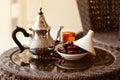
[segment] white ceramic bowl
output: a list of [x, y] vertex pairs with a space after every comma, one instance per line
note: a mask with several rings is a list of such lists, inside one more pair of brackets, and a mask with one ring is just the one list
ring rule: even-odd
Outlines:
[[68, 54], [62, 53], [57, 50], [57, 53], [65, 59], [68, 60], [79, 60], [85, 56], [85, 54], [86, 56], [88, 52], [84, 53], [76, 54]]

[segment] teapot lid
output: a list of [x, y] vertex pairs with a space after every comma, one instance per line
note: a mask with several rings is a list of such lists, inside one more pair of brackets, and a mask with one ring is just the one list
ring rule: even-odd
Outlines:
[[38, 14], [37, 19], [33, 26], [32, 27], [33, 30], [46, 30], [50, 29], [50, 28], [46, 21], [42, 11], [42, 8], [40, 8], [40, 12]]

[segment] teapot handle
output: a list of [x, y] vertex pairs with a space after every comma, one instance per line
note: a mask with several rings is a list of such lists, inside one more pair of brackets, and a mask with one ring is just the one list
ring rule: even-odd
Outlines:
[[16, 25], [16, 29], [13, 31], [12, 36], [12, 37], [14, 41], [18, 46], [20, 49], [20, 53], [24, 51], [25, 49], [25, 48], [19, 41], [16, 37], [16, 33], [18, 32], [22, 32], [23, 33], [25, 37], [30, 37], [30, 34], [26, 32], [26, 30], [17, 26]]

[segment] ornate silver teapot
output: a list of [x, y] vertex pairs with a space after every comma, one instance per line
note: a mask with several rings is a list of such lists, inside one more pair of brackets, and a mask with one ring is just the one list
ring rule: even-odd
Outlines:
[[[26, 32], [26, 30], [17, 26], [17, 28], [13, 31], [12, 36], [13, 39], [20, 49], [20, 52], [22, 52], [27, 48], [23, 46], [16, 37], [16, 33], [18, 32], [22, 32], [23, 33], [25, 37], [31, 37], [32, 39], [31, 38], [31, 43], [29, 47], [30, 50], [29, 51], [34, 55], [38, 55], [38, 56], [42, 54], [48, 54], [52, 52], [54, 50], [55, 46], [55, 39], [54, 41], [50, 34], [51, 27], [50, 29], [49, 25], [46, 23], [42, 10], [42, 8], [41, 8], [36, 22], [34, 26], [31, 28], [29, 29], [34, 32], [32, 33], [34, 34], [30, 34]], [[56, 40], [57, 40], [57, 38], [61, 37], [59, 36], [62, 28], [61, 26], [58, 32]]]

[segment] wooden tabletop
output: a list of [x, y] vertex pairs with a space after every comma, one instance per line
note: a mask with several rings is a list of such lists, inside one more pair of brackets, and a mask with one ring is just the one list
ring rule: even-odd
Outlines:
[[[119, 80], [120, 76], [120, 59], [119, 61], [120, 57], [119, 51], [115, 49], [115, 48], [103, 43], [99, 42], [95, 42], [95, 48], [100, 49], [97, 53], [101, 52], [102, 49], [103, 53], [97, 55], [102, 55], [102, 57], [100, 58], [95, 60], [97, 64], [97, 60], [99, 63], [99, 64], [91, 65], [93, 66], [85, 70], [81, 71], [72, 71], [71, 69], [71, 72], [67, 72], [67, 70], [66, 69], [62, 69], [62, 72], [56, 71], [46, 71], [42, 70], [32, 69], [30, 67], [26, 66], [22, 66], [18, 64], [16, 64], [16, 62], [12, 60], [12, 56], [15, 55], [16, 51], [18, 54], [19, 50], [18, 48], [14, 48], [10, 49], [2, 54], [0, 57], [0, 76], [1, 80], [3, 79], [8, 80], [12, 79], [13, 80], [17, 79], [18, 80], [102, 80], [100, 79], [105, 80]], [[104, 54], [105, 55], [106, 54], [111, 54], [112, 56], [113, 57], [109, 56], [103, 56]], [[96, 65], [99, 65], [102, 64], [102, 66], [104, 65], [104, 67], [101, 67]], [[108, 64], [106, 63], [109, 63], [109, 61], [112, 63]], [[104, 60], [100, 59], [103, 58], [103, 59]], [[105, 63], [103, 62], [106, 61]]]

